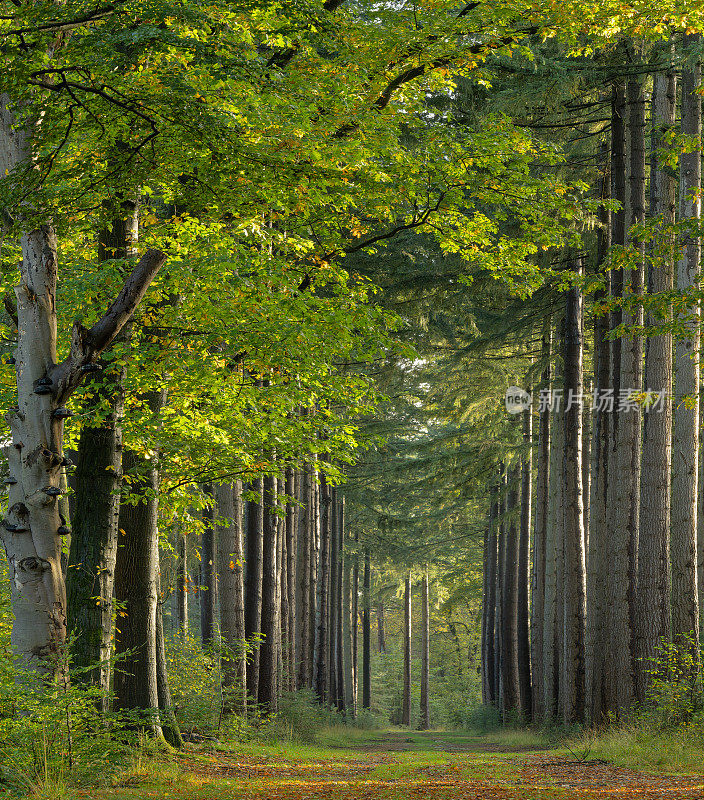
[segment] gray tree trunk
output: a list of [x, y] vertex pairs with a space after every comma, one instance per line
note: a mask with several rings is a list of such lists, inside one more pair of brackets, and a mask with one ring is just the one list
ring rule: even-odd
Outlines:
[[422, 639], [421, 672], [420, 719], [419, 730], [429, 730], [431, 725], [430, 704], [430, 617], [428, 568], [426, 564], [422, 581]]
[[[545, 403], [539, 415], [535, 516], [532, 565], [531, 644], [532, 686], [532, 718], [536, 721], [543, 720], [545, 713], [543, 698], [544, 682], [543, 642], [545, 590], [546, 552], [546, 531], [548, 516], [549, 470], [550, 458], [550, 413], [549, 404]], [[541, 390], [550, 391], [551, 367], [550, 363], [552, 342], [550, 322], [548, 318], [542, 332], [541, 358], [545, 364], [541, 378]], [[492, 555], [490, 540], [490, 560]]]
[[217, 635], [217, 623], [216, 619], [217, 601], [217, 543], [215, 527], [215, 501], [212, 487], [208, 483], [204, 490], [209, 499], [209, 503], [203, 512], [203, 521], [204, 525], [201, 540], [200, 579], [199, 594], [201, 629], [201, 639], [204, 650], [214, 646]]
[[371, 709], [371, 562], [369, 550], [367, 548], [365, 555], [363, 582], [362, 638], [362, 709]]
[[[587, 621], [585, 655], [585, 694], [586, 714], [589, 721], [599, 725], [607, 713], [603, 655], [607, 645], [604, 635], [605, 625], [602, 615], [605, 607], [605, 580], [608, 570], [606, 556], [608, 547], [607, 534], [607, 506], [608, 466], [612, 413], [600, 403], [603, 393], [610, 388], [610, 366], [609, 315], [598, 314], [594, 316], [594, 387], [598, 401], [593, 418], [593, 436], [590, 495], [590, 513], [587, 555]], [[597, 263], [602, 270], [607, 256], [611, 238], [611, 215], [608, 209], [602, 208], [599, 213], [601, 226], [598, 232]], [[601, 198], [605, 200], [611, 197], [610, 169], [605, 151], [601, 182]], [[607, 270], [604, 274], [605, 288], [594, 299], [603, 300], [610, 290], [610, 276]]]
[[496, 603], [498, 560], [498, 513], [499, 509], [498, 500], [498, 488], [495, 484], [491, 489], [490, 509], [487, 536], [486, 579], [486, 589], [484, 600], [486, 607], [486, 628], [485, 651], [483, 656], [482, 665], [485, 687], [485, 703], [497, 706], [495, 667], [495, 651]]
[[517, 523], [520, 467], [513, 467], [509, 475], [507, 505], [507, 521], [504, 556], [505, 560], [502, 593], [501, 659], [502, 695], [502, 712], [504, 717], [520, 709], [520, 696], [518, 654], [518, 590], [519, 572], [518, 553], [519, 527]]
[[527, 449], [524, 453], [521, 464], [520, 530], [518, 548], [517, 645], [519, 687], [519, 706], [524, 720], [531, 720], [532, 710], [530, 649], [529, 632], [529, 621], [530, 541], [532, 504], [532, 411], [530, 408], [523, 412], [523, 444]]
[[216, 487], [217, 516], [220, 522], [218, 529], [218, 566], [219, 580], [220, 626], [223, 648], [222, 664], [223, 686], [235, 696], [226, 703], [226, 710], [246, 714], [246, 658], [244, 646], [245, 635], [244, 578], [242, 484], [239, 480], [232, 484], [223, 484]]
[[[148, 251], [126, 281], [121, 292], [104, 317], [89, 330], [75, 322], [69, 353], [64, 361], [58, 364], [57, 343], [56, 290], [58, 268], [56, 237], [50, 221], [32, 230], [26, 230], [21, 237], [20, 285], [16, 287], [18, 336], [16, 354], [17, 406], [6, 416], [13, 436], [9, 456], [10, 478], [17, 482], [9, 486], [9, 509], [0, 531], [9, 564], [14, 618], [11, 646], [29, 668], [53, 672], [66, 635], [66, 591], [61, 559], [61, 536], [65, 534], [58, 498], [63, 460], [63, 417], [55, 413], [64, 406], [87, 372], [86, 366], [95, 361], [128, 321], [166, 257], [157, 251]], [[0, 95], [0, 176], [29, 164], [41, 127], [36, 120], [19, 115], [6, 94]]]
[[404, 676], [402, 706], [402, 724], [410, 727], [412, 716], [412, 698], [411, 694], [412, 678], [412, 593], [411, 576], [410, 571], [405, 579], [404, 596], [404, 607], [403, 672]]
[[247, 538], [245, 600], [245, 627], [246, 639], [253, 649], [247, 665], [246, 679], [247, 683], [247, 693], [255, 705], [258, 701], [259, 687], [260, 639], [262, 630], [261, 623], [264, 533], [263, 522], [263, 480], [259, 478], [251, 482], [250, 491], [254, 493], [254, 499], [247, 502]]
[[279, 564], [277, 560], [278, 551], [278, 518], [276, 513], [277, 499], [277, 477], [267, 476], [264, 480], [263, 500], [264, 504], [262, 601], [261, 610], [261, 630], [263, 638], [260, 650], [258, 701], [269, 712], [274, 714], [277, 709], [278, 690], [277, 681], [277, 648], [279, 632], [279, 617], [276, 599]]
[[[645, 700], [658, 647], [662, 641], [669, 639], [671, 625], [669, 575], [672, 400], [672, 338], [670, 333], [648, 337], [645, 362], [645, 389], [665, 393], [657, 410], [645, 410], [643, 435], [638, 568], [638, 584], [635, 619], [636, 697], [641, 703]], [[658, 164], [657, 149], [662, 146], [664, 133], [675, 124], [676, 82], [674, 71], [653, 75], [652, 119], [653, 123], [651, 179], [651, 215], [662, 219], [663, 226], [671, 226], [675, 219], [676, 197], [676, 180]], [[650, 269], [650, 294], [671, 291], [673, 287], [674, 266], [671, 236], [667, 234], [656, 242], [656, 250], [664, 249], [661, 258]], [[654, 325], [658, 321], [649, 312], [647, 324]]]
[[[692, 636], [692, 656], [698, 659], [699, 614], [697, 584], [697, 499], [700, 367], [699, 360], [700, 338], [700, 302], [690, 303], [688, 316], [684, 322], [688, 335], [677, 339], [675, 350], [674, 375], [674, 424], [672, 448], [673, 474], [671, 520], [672, 599], [672, 637]], [[697, 224], [701, 216], [701, 147], [680, 156], [680, 219]], [[697, 62], [682, 73], [682, 134], [701, 140], [702, 130], [701, 96], [697, 93], [701, 83], [701, 62]], [[676, 272], [676, 288], [685, 291], [698, 285], [701, 256], [701, 239], [695, 230], [685, 232]], [[685, 45], [700, 46], [701, 35], [685, 36]]]
[[[586, 571], [585, 554], [582, 472], [582, 407], [575, 399], [582, 397], [583, 381], [582, 295], [578, 286], [574, 286], [567, 292], [563, 350], [565, 411], [564, 415], [563, 478], [563, 505], [564, 568], [563, 579], [563, 653], [561, 674], [563, 703], [563, 722], [568, 726], [584, 720], [585, 704]], [[574, 269], [579, 276], [582, 272], [581, 263], [576, 263]]]

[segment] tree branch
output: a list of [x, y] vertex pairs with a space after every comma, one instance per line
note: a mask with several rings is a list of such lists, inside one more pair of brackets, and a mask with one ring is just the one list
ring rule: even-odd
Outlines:
[[78, 322], [74, 322], [70, 352], [65, 360], [51, 369], [48, 376], [52, 381], [52, 389], [59, 402], [65, 402], [79, 384], [87, 371], [86, 367], [94, 362], [111, 343], [134, 313], [144, 296], [149, 286], [165, 262], [167, 256], [159, 250], [150, 249], [142, 257], [131, 274], [126, 280], [120, 293], [110, 306], [104, 316], [88, 330]]

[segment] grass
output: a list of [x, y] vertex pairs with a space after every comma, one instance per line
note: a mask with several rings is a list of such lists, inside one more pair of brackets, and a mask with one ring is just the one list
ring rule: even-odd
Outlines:
[[597, 758], [612, 762], [618, 766], [644, 770], [652, 770], [669, 774], [701, 774], [704, 763], [704, 732], [699, 728], [685, 729], [670, 733], [666, 732], [654, 732], [645, 728], [622, 726], [608, 729], [596, 735], [587, 731], [568, 743], [571, 749], [578, 753], [585, 752], [588, 758]]

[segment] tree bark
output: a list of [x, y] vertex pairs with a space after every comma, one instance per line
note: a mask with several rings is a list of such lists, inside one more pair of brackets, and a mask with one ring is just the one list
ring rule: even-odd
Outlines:
[[[545, 713], [543, 698], [544, 669], [543, 660], [543, 636], [545, 595], [546, 545], [546, 531], [548, 516], [549, 468], [550, 460], [550, 404], [544, 401], [539, 413], [535, 522], [534, 526], [531, 623], [532, 705], [532, 718], [536, 721], [543, 720]], [[550, 362], [552, 341], [549, 318], [543, 328], [541, 340], [541, 359], [544, 364], [541, 380], [541, 393], [550, 391], [551, 373], [551, 366]], [[495, 703], [495, 696], [491, 701]]]
[[291, 500], [287, 503], [286, 514], [286, 577], [288, 616], [288, 622], [286, 633], [287, 665], [287, 690], [296, 691], [296, 679], [298, 663], [296, 630], [298, 625], [296, 595], [297, 576], [298, 526], [298, 509], [295, 502], [297, 495], [297, 481], [299, 474], [290, 466], [286, 473], [286, 494]]
[[301, 496], [302, 505], [301, 534], [299, 538], [299, 561], [298, 580], [300, 587], [300, 611], [299, 615], [300, 645], [299, 649], [300, 657], [298, 680], [299, 689], [310, 688], [312, 671], [310, 655], [311, 629], [311, 612], [310, 605], [311, 583], [311, 555], [312, 549], [313, 503], [311, 496], [312, 489], [310, 468], [306, 465], [301, 474], [303, 481]]
[[354, 694], [354, 670], [353, 663], [352, 616], [353, 612], [352, 591], [352, 559], [348, 554], [344, 560], [343, 583], [342, 622], [344, 689], [345, 712], [347, 717], [353, 720], [356, 716], [356, 706]]
[[[640, 703], [644, 702], [652, 679], [651, 674], [659, 645], [671, 636], [669, 576], [672, 400], [672, 338], [670, 333], [648, 337], [645, 364], [645, 389], [664, 393], [657, 408], [645, 408], [642, 456], [641, 505], [638, 564], [637, 612], [635, 616], [636, 696]], [[675, 221], [676, 181], [658, 162], [657, 149], [663, 145], [663, 135], [675, 124], [676, 80], [674, 70], [667, 73], [653, 75], [652, 119], [653, 123], [651, 180], [651, 215], [661, 219], [663, 226], [671, 226]], [[654, 247], [662, 253], [660, 260], [651, 266], [649, 291], [653, 294], [672, 291], [674, 272], [673, 250], [671, 236], [660, 234]], [[650, 311], [646, 324], [655, 325], [658, 321]]]
[[558, 715], [561, 661], [560, 656], [562, 633], [562, 615], [557, 611], [562, 609], [562, 586], [561, 582], [564, 538], [562, 531], [563, 522], [562, 501], [564, 421], [563, 414], [565, 408], [556, 406], [552, 419], [552, 425], [549, 472], [550, 476], [548, 523], [546, 529], [546, 564], [543, 639], [543, 695], [546, 720], [554, 720]]
[[530, 649], [529, 632], [529, 587], [530, 565], [530, 530], [532, 495], [532, 411], [529, 407], [523, 414], [523, 442], [525, 449], [521, 464], [520, 532], [518, 548], [517, 645], [520, 709], [525, 720], [530, 720], [532, 711]]
[[276, 513], [277, 501], [277, 479], [273, 476], [265, 476], [263, 483], [263, 563], [261, 621], [262, 642], [260, 649], [258, 702], [270, 713], [277, 711], [277, 648], [279, 617], [276, 602], [278, 562], [277, 557], [278, 517]]
[[[9, 453], [10, 477], [17, 482], [9, 486], [8, 514], [0, 530], [9, 565], [14, 619], [11, 646], [29, 668], [51, 673], [57, 669], [58, 656], [66, 637], [66, 591], [61, 560], [61, 535], [65, 535], [58, 498], [63, 460], [63, 418], [55, 412], [66, 403], [87, 372], [86, 365], [95, 361], [129, 320], [167, 256], [152, 250], [143, 257], [104, 316], [89, 330], [75, 322], [69, 355], [58, 364], [57, 341], [56, 290], [58, 268], [56, 236], [49, 220], [34, 229], [24, 231], [21, 240], [20, 284], [15, 290], [17, 301], [18, 345], [15, 353], [18, 406], [6, 416], [12, 432], [12, 446]], [[21, 114], [5, 93], [0, 96], [0, 176], [31, 163], [40, 125], [37, 120]]]
[[263, 482], [260, 478], [252, 481], [250, 489], [255, 495], [254, 499], [247, 502], [247, 549], [245, 595], [245, 630], [247, 642], [252, 648], [252, 653], [247, 665], [247, 693], [254, 703], [258, 703], [259, 687], [260, 639], [262, 631], [261, 620], [264, 535], [263, 518]]
[[[563, 348], [565, 412], [564, 417], [563, 479], [564, 593], [563, 615], [564, 655], [562, 661], [563, 719], [566, 726], [583, 721], [585, 708], [585, 689], [586, 581], [582, 475], [582, 404], [576, 399], [582, 397], [583, 382], [582, 375], [583, 352], [582, 335], [582, 295], [578, 286], [574, 286], [567, 293]], [[574, 270], [579, 276], [582, 272], [581, 263], [577, 263]]]
[[[675, 348], [674, 379], [675, 388], [672, 454], [673, 470], [671, 520], [672, 601], [672, 632], [674, 638], [691, 637], [691, 642], [684, 645], [698, 662], [699, 620], [697, 581], [697, 498], [700, 366], [699, 361], [700, 335], [700, 302], [689, 302], [687, 315], [683, 322], [687, 336], [678, 337]], [[701, 148], [697, 147], [690, 153], [680, 155], [680, 185], [679, 189], [680, 219], [696, 225], [701, 217]], [[701, 83], [701, 61], [682, 71], [682, 134], [701, 140], [702, 130], [701, 97], [697, 92]], [[701, 257], [701, 240], [696, 230], [687, 230], [683, 237], [681, 255], [677, 265], [676, 285], [678, 290], [685, 291], [697, 286]], [[701, 35], [685, 36], [685, 45], [700, 47]]]
[[168, 676], [163, 624], [163, 598], [159, 584], [156, 618], [156, 675], [158, 704], [163, 734], [167, 742], [173, 747], [179, 748], [185, 745], [177, 722], [172, 704]]
[[482, 662], [484, 679], [486, 685], [484, 702], [493, 706], [497, 705], [495, 665], [495, 648], [496, 596], [498, 572], [498, 541], [497, 532], [499, 523], [498, 518], [498, 488], [495, 484], [491, 489], [489, 520], [487, 535], [486, 582], [486, 590], [484, 600], [486, 607], [485, 623], [486, 627], [485, 650]]
[[411, 726], [412, 710], [411, 685], [412, 683], [412, 594], [411, 575], [409, 572], [405, 580], [404, 601], [404, 675], [402, 709], [402, 724], [406, 726]]
[[178, 561], [177, 568], [177, 588], [178, 619], [179, 633], [183, 640], [187, 637], [189, 629], [188, 604], [189, 586], [187, 545], [186, 534], [184, 530], [179, 530], [178, 534], [177, 557]]
[[225, 704], [226, 711], [237, 711], [246, 715], [246, 658], [244, 645], [245, 639], [244, 573], [242, 484], [239, 480], [232, 484], [221, 484], [216, 489], [217, 514], [220, 521], [218, 528], [218, 559], [220, 618], [220, 628], [223, 647], [222, 664], [222, 680], [224, 688], [229, 695]]
[[123, 454], [123, 472], [131, 478], [130, 491], [142, 498], [134, 505], [123, 501], [120, 507], [118, 547], [115, 576], [115, 598], [119, 610], [115, 634], [115, 653], [122, 661], [114, 676], [115, 710], [141, 710], [144, 714], [144, 726], [155, 736], [161, 735], [157, 678], [157, 604], [159, 559], [157, 519], [158, 515], [158, 469], [156, 463], [144, 459], [134, 451], [125, 450]]
[[337, 489], [333, 486], [330, 490], [330, 503], [329, 507], [330, 525], [330, 577], [328, 626], [328, 660], [327, 701], [329, 707], [337, 706], [339, 698], [338, 694], [337, 671], [338, 643], [337, 637], [339, 604], [338, 599], [338, 578], [340, 562], [339, 541], [339, 531], [337, 511]]
[[429, 582], [428, 569], [426, 564], [422, 581], [422, 651], [421, 674], [420, 719], [419, 730], [430, 730], [431, 719], [430, 714], [430, 616], [429, 593]]
[[510, 472], [508, 482], [507, 511], [507, 521], [504, 556], [505, 560], [502, 593], [502, 625], [501, 629], [502, 649], [501, 658], [502, 692], [502, 713], [504, 717], [520, 709], [520, 692], [518, 668], [518, 581], [519, 575], [518, 552], [519, 527], [517, 523], [520, 467], [513, 467]]
[[209, 503], [203, 511], [203, 529], [201, 541], [200, 578], [199, 596], [201, 627], [201, 639], [203, 648], [207, 650], [214, 645], [217, 632], [216, 618], [217, 598], [217, 543], [215, 533], [215, 512], [213, 492], [212, 488], [209, 484], [204, 487], [204, 491], [209, 499]]
[[325, 703], [327, 699], [328, 677], [328, 671], [329, 665], [328, 658], [330, 595], [329, 596], [331, 559], [330, 548], [331, 543], [330, 494], [330, 487], [324, 475], [321, 471], [320, 476], [319, 508], [320, 512], [320, 565], [317, 584], [316, 611], [316, 626], [314, 666], [315, 670], [314, 692], [320, 703]]
[[362, 638], [362, 709], [371, 709], [371, 562], [370, 553], [367, 548], [365, 555], [363, 582]]

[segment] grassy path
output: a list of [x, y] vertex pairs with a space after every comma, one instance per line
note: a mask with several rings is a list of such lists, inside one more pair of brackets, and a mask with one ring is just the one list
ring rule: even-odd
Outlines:
[[174, 762], [157, 769], [140, 767], [138, 763], [120, 782], [110, 788], [73, 795], [98, 800], [140, 800], [148, 798], [182, 800], [344, 800], [537, 800], [581, 798], [585, 800], [704, 800], [704, 778], [668, 776], [634, 772], [597, 760], [581, 761], [572, 754], [557, 750], [531, 750], [535, 745], [505, 739], [444, 733], [354, 732], [352, 740], [331, 736], [319, 746], [249, 746], [236, 752], [188, 751], [177, 755]]

